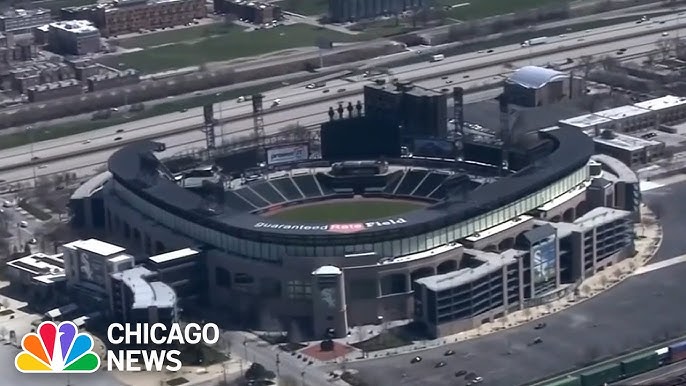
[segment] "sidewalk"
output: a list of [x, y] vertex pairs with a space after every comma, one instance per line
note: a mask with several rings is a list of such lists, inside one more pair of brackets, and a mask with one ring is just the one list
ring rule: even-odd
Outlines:
[[581, 302], [591, 298], [616, 285], [628, 277], [632, 276], [635, 271], [649, 262], [659, 248], [662, 241], [662, 229], [655, 216], [646, 206], [642, 203], [642, 222], [634, 225], [636, 237], [634, 241], [637, 254], [618, 263], [613, 265], [611, 269], [595, 275], [582, 282], [578, 287], [578, 297], [573, 291], [568, 295], [546, 304], [514, 312], [492, 322], [484, 324], [477, 328], [434, 340], [418, 341], [411, 345], [392, 349], [370, 352], [363, 359], [361, 350], [355, 350], [343, 358], [328, 363], [339, 363], [363, 360], [403, 354], [438, 347], [446, 344], [464, 341], [492, 333], [503, 329], [515, 327], [553, 313], [561, 311]]

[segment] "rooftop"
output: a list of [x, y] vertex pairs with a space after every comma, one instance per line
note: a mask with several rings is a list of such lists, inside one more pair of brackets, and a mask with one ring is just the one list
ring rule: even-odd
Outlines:
[[86, 240], [77, 240], [70, 243], [64, 245], [64, 247], [83, 250], [97, 254], [101, 256], [109, 256], [117, 254], [125, 251], [125, 248], [112, 244], [95, 239], [90, 239]]
[[560, 119], [559, 123], [564, 124], [581, 129], [591, 127], [602, 124], [612, 122], [612, 119], [611, 119], [593, 114], [587, 114], [585, 115], [579, 116], [567, 119], [561, 120]]
[[649, 140], [615, 132], [613, 138], [605, 138], [602, 136], [593, 136], [593, 131], [588, 131], [587, 134], [593, 138], [594, 142], [613, 147], [623, 149], [629, 151], [637, 151], [648, 147], [659, 146], [663, 143], [657, 141]]
[[50, 24], [50, 27], [61, 30], [68, 31], [75, 34], [90, 33], [94, 33], [99, 31], [90, 21], [86, 20], [70, 20], [68, 21], [61, 21], [55, 22]]
[[504, 222], [492, 227], [472, 235], [464, 239], [472, 243], [478, 241], [500, 233], [511, 228], [518, 225], [523, 224], [532, 219], [532, 217], [527, 215], [523, 215], [514, 219]]
[[37, 276], [50, 274], [53, 275], [64, 274], [64, 262], [62, 254], [49, 255], [42, 253], [37, 253], [7, 262], [7, 265], [14, 268], [28, 273]]
[[562, 72], [546, 68], [535, 66], [526, 66], [517, 70], [508, 78], [508, 82], [516, 83], [527, 88], [538, 89], [550, 82], [566, 78], [568, 75]]
[[334, 266], [328, 265], [324, 266], [322, 266], [318, 268], [312, 272], [312, 275], [340, 275], [343, 271], [339, 268]]
[[162, 263], [182, 258], [192, 256], [199, 254], [199, 251], [190, 248], [187, 248], [174, 251], [153, 256], [150, 257], [149, 260], [155, 263]]
[[479, 260], [485, 263], [475, 268], [468, 268], [443, 274], [426, 277], [416, 280], [417, 283], [425, 286], [430, 290], [437, 292], [454, 288], [471, 282], [479, 278], [494, 272], [516, 261], [514, 258], [526, 252], [510, 249], [499, 254], [495, 253], [469, 249], [465, 249], [465, 254], [469, 254]]
[[596, 115], [614, 120], [617, 120], [649, 113], [649, 110], [631, 105], [627, 105], [597, 112], [594, 114]]
[[592, 210], [575, 220], [574, 224], [579, 226], [586, 230], [592, 229], [605, 224], [631, 216], [631, 212], [605, 207], [600, 207]]
[[6, 10], [0, 14], [0, 19], [14, 18], [21, 17], [27, 17], [31, 16], [38, 15], [50, 14], [50, 10], [41, 8], [29, 9], [16, 8], [16, 9], [11, 8]]
[[145, 309], [150, 307], [167, 308], [171, 308], [175, 306], [176, 302], [176, 295], [173, 289], [168, 285], [158, 281], [148, 282], [148, 278], [152, 277], [154, 273], [145, 267], [139, 266], [121, 272], [113, 273], [112, 277], [122, 281], [131, 291], [133, 295], [132, 309]]
[[627, 165], [620, 161], [615, 158], [602, 154], [592, 155], [592, 159], [599, 162], [612, 171], [618, 178], [627, 183], [638, 183], [638, 178], [635, 172], [628, 167]]
[[686, 105], [686, 98], [669, 95], [659, 98], [645, 101], [634, 104], [634, 106], [645, 109], [653, 111], [657, 111], [668, 108], [677, 106]]

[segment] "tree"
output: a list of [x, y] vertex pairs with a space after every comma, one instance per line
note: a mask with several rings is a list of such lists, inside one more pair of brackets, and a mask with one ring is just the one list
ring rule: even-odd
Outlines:
[[671, 54], [674, 48], [673, 41], [669, 39], [661, 39], [656, 42], [657, 50], [660, 55], [662, 60], [666, 60]]
[[594, 66], [595, 58], [591, 55], [584, 55], [579, 59], [583, 71], [584, 73], [584, 77], [587, 78]]
[[613, 70], [619, 68], [621, 65], [620, 61], [617, 58], [609, 56], [606, 56], [602, 59], [601, 63], [604, 69], [607, 71]]
[[527, 320], [531, 319], [532, 315], [532, 311], [530, 307], [528, 307], [523, 310], [524, 315]]
[[9, 309], [11, 305], [9, 300], [7, 298], [3, 298], [1, 303], [2, 305], [5, 309]]
[[298, 381], [294, 378], [290, 376], [281, 376], [279, 380], [279, 386], [298, 386]]
[[4, 340], [6, 335], [7, 335], [8, 331], [6, 327], [2, 326], [0, 326], [0, 339]]
[[606, 288], [609, 282], [606, 274], [602, 274], [599, 279], [601, 284], [602, 288]]
[[581, 288], [582, 293], [587, 296], [590, 294], [590, 287], [586, 284], [584, 284]]

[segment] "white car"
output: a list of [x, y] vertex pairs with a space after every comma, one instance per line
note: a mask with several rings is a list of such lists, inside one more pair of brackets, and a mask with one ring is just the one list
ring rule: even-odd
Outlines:
[[3, 207], [8, 208], [12, 207], [14, 205], [9, 201], [4, 201], [3, 203]]
[[28, 227], [28, 223], [25, 221], [20, 221], [19, 223], [19, 227], [23, 228], [27, 228]]

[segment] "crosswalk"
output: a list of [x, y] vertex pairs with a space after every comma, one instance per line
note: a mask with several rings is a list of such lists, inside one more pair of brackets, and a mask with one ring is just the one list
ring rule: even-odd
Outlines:
[[632, 275], [639, 275], [651, 272], [660, 269], [666, 268], [670, 266], [686, 262], [686, 255], [682, 255], [672, 258], [654, 263], [638, 268]]

